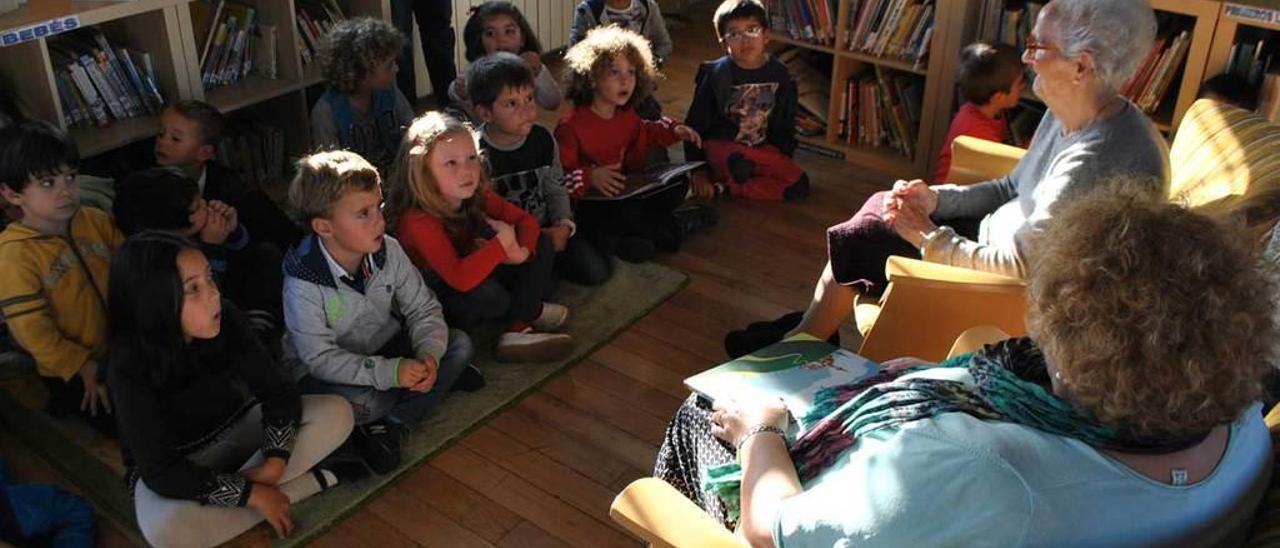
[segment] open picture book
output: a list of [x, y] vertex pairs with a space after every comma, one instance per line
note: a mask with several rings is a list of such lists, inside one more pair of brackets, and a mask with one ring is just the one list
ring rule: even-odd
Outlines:
[[609, 201], [648, 196], [678, 183], [682, 180], [682, 176], [703, 165], [703, 160], [694, 162], [660, 163], [649, 166], [641, 173], [634, 173], [627, 176], [624, 190], [613, 196], [607, 196], [596, 193], [589, 194], [582, 199], [588, 200]]
[[800, 334], [685, 379], [684, 384], [690, 390], [712, 401], [721, 398], [782, 398], [792, 417], [799, 418], [807, 414], [818, 391], [824, 388], [855, 382], [880, 371], [879, 365], [852, 352], [807, 335]]

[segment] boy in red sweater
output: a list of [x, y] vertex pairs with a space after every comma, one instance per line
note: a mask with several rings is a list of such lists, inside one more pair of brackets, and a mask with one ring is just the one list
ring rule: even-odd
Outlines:
[[592, 30], [565, 54], [567, 98], [576, 106], [560, 122], [555, 131], [571, 197], [577, 200], [579, 230], [605, 251], [634, 262], [649, 260], [657, 250], [677, 251], [685, 233], [713, 223], [714, 212], [705, 206], [689, 209], [678, 219], [672, 212], [683, 202], [688, 191], [688, 182], [671, 186], [653, 195], [615, 200], [582, 200], [589, 195], [612, 197], [625, 189], [626, 174], [643, 171], [647, 154], [652, 150], [685, 141], [701, 146], [701, 138], [695, 130], [666, 117], [653, 121], [643, 120], [633, 109], [650, 93], [658, 72], [646, 40], [634, 32], [616, 27], [601, 27]]
[[976, 42], [965, 47], [961, 52], [961, 62], [958, 69], [957, 84], [965, 101], [952, 122], [939, 154], [934, 182], [938, 184], [946, 182], [950, 166], [952, 141], [958, 136], [966, 135], [1006, 144], [1010, 136], [1006, 112], [1016, 107], [1026, 84], [1021, 55], [1016, 48], [1007, 44]]
[[570, 335], [555, 332], [566, 324], [569, 312], [566, 306], [542, 301], [553, 290], [555, 250], [551, 237], [543, 233], [537, 219], [493, 192], [476, 149], [475, 136], [468, 126], [449, 114], [431, 112], [419, 117], [407, 132], [389, 182], [388, 216], [412, 262], [425, 272], [429, 284], [438, 290], [449, 324], [467, 331], [494, 320], [507, 324], [497, 343], [496, 356], [501, 361], [540, 362], [560, 360], [571, 352], [575, 343]]

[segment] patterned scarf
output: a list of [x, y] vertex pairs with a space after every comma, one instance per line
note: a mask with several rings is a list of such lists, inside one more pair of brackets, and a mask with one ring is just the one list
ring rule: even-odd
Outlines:
[[[923, 378], [900, 378], [924, 368], [913, 368], [895, 372], [883, 371], [856, 383], [824, 389], [817, 393], [813, 408], [799, 421], [804, 433], [790, 445], [789, 451], [802, 483], [812, 479], [828, 468], [860, 437], [882, 429], [958, 411], [982, 419], [1016, 423], [1054, 434], [1080, 440], [1092, 446], [1144, 453], [1161, 453], [1185, 448], [1202, 440], [1203, 436], [1177, 440], [1137, 439], [1100, 424], [1052, 393], [1043, 354], [1034, 342], [1024, 337], [989, 345], [980, 351], [951, 358], [936, 367], [967, 368], [975, 383]], [[742, 470], [737, 461], [709, 468], [702, 488], [721, 497], [732, 521], [739, 519]]]

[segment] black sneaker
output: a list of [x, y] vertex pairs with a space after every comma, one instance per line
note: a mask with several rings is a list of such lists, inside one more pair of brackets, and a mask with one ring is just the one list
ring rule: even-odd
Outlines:
[[808, 197], [810, 193], [810, 183], [807, 174], [802, 174], [798, 180], [790, 186], [784, 190], [784, 201], [793, 201], [803, 199]]
[[732, 153], [726, 158], [726, 163], [730, 176], [739, 184], [745, 183], [755, 175], [756, 163], [740, 153]]
[[678, 208], [672, 212], [672, 216], [683, 235], [691, 234], [714, 226], [718, 223], [719, 213], [715, 208], [704, 204], [690, 204]]
[[486, 386], [486, 381], [481, 371], [475, 365], [469, 364], [457, 378], [452, 386], [451, 390], [467, 392], [474, 392], [479, 390]]
[[375, 474], [384, 475], [396, 469], [401, 461], [400, 427], [384, 419], [359, 426], [353, 432], [356, 449], [369, 467]]
[[[345, 444], [329, 454], [312, 468], [313, 474], [323, 490], [339, 485], [356, 482], [370, 476], [370, 472], [360, 455], [349, 444]], [[325, 476], [324, 471], [330, 472], [335, 480], [331, 482], [329, 478]]]

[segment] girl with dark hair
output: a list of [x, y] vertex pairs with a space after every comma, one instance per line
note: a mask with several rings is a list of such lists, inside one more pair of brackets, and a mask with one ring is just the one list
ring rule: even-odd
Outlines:
[[[541, 60], [542, 46], [527, 20], [516, 6], [504, 0], [491, 0], [472, 8], [463, 32], [466, 59], [470, 62], [497, 52], [508, 52], [521, 57], [529, 66], [535, 77], [534, 88], [534, 97], [538, 107], [554, 111], [558, 109], [562, 100], [562, 94], [555, 79]], [[448, 90], [450, 99], [463, 105], [470, 112], [469, 96], [464, 76], [460, 73]]]
[[108, 376], [116, 409], [128, 485], [133, 491], [138, 524], [148, 542], [156, 546], [211, 546], [226, 542], [265, 518], [282, 538], [293, 529], [289, 505], [329, 487], [368, 475], [360, 463], [350, 462], [317, 463], [345, 441], [353, 425], [351, 408], [342, 397], [301, 395], [283, 370], [272, 361], [240, 312], [220, 295], [207, 260], [193, 241], [171, 232], [143, 231], [126, 241], [112, 263], [108, 304], [110, 357]]

